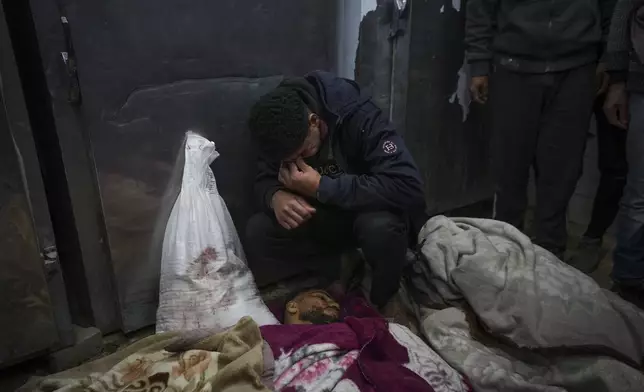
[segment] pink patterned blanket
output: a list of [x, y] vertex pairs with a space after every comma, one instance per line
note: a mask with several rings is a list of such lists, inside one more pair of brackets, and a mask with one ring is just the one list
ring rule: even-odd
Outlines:
[[383, 318], [363, 318], [347, 317], [344, 322], [325, 325], [274, 325], [261, 327], [262, 336], [272, 349], [275, 359], [275, 390], [287, 392], [368, 392], [373, 391], [402, 392], [427, 391], [466, 392], [472, 391], [464, 378], [444, 361], [421, 340], [405, 327], [395, 324], [388, 324]]

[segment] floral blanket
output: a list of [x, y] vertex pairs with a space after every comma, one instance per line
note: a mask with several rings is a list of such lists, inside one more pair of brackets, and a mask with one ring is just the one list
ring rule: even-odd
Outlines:
[[250, 317], [244, 317], [233, 328], [220, 333], [210, 330], [197, 330], [189, 332], [171, 332], [154, 335], [137, 342], [118, 352], [85, 365], [39, 380], [32, 380], [17, 392], [138, 392], [210, 392], [214, 391], [231, 392], [267, 392], [271, 390], [273, 361], [272, 352], [263, 341], [257, 324]]
[[272, 349], [275, 360], [274, 387], [276, 391], [293, 392], [330, 392], [407, 391], [465, 392], [471, 390], [464, 378], [444, 361], [420, 339], [403, 326], [387, 323], [383, 318], [363, 318], [347, 317], [344, 322], [325, 325], [286, 325], [261, 327], [262, 335]]
[[424, 334], [432, 346], [453, 366], [465, 374], [477, 391], [587, 391], [634, 392], [644, 390], [644, 376], [641, 371], [644, 360], [644, 313], [612, 293], [602, 289], [589, 277], [559, 260], [550, 253], [535, 245], [516, 228], [498, 221], [466, 218], [449, 218], [438, 216], [429, 220], [419, 234], [421, 255], [406, 273], [404, 288], [410, 303], [415, 304], [416, 312]]

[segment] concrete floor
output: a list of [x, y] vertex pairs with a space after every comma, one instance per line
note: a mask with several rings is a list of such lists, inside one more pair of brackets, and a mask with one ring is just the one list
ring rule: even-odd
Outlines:
[[[28, 361], [15, 366], [0, 370], [0, 392], [9, 392], [14, 391], [26, 383], [32, 377], [42, 377], [50, 374], [48, 358], [45, 356]], [[121, 348], [137, 341], [143, 338], [154, 334], [154, 327], [148, 327], [127, 335], [120, 333], [111, 334], [103, 337], [103, 349], [100, 354], [85, 361], [88, 362], [113, 353]]]

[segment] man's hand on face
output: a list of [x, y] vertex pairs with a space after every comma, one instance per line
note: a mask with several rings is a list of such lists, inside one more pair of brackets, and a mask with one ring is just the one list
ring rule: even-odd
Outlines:
[[298, 194], [310, 197], [315, 197], [320, 183], [321, 175], [314, 169], [305, 163], [301, 157], [294, 162], [283, 164], [279, 171], [278, 180], [288, 189]]
[[609, 87], [604, 105], [604, 112], [609, 122], [614, 125], [623, 129], [627, 129], [628, 125], [628, 98], [625, 85], [624, 83], [616, 83], [618, 84], [613, 84]]
[[279, 190], [273, 195], [271, 205], [274, 211], [277, 220], [280, 225], [288, 230], [291, 230], [297, 228], [312, 217], [316, 210], [305, 200], [301, 197], [287, 191]]

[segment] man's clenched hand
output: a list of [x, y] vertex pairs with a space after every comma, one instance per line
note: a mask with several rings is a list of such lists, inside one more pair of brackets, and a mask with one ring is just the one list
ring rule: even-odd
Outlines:
[[481, 104], [485, 104], [488, 99], [488, 76], [476, 76], [472, 77], [470, 85], [470, 91], [472, 95], [472, 99], [476, 102]]
[[315, 197], [319, 186], [321, 177], [319, 173], [310, 166], [306, 164], [302, 158], [298, 158], [295, 162], [290, 162], [282, 165], [279, 171], [278, 180], [288, 189], [298, 194], [310, 197]]
[[287, 191], [279, 190], [272, 196], [271, 206], [273, 209], [277, 220], [280, 225], [289, 230], [297, 228], [312, 217], [316, 210], [305, 200], [301, 197]]
[[604, 105], [604, 112], [609, 122], [614, 125], [623, 129], [627, 129], [628, 125], [628, 99], [625, 83], [610, 84]]

